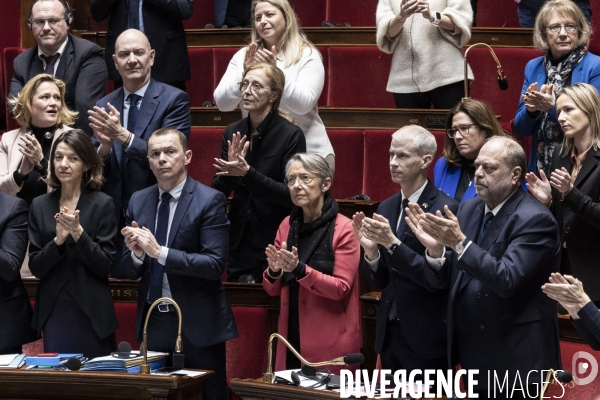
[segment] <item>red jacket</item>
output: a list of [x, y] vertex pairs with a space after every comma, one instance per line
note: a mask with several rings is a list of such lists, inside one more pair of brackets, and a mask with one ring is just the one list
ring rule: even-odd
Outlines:
[[[333, 246], [335, 253], [333, 276], [327, 275], [313, 269], [306, 265], [306, 276], [298, 281], [300, 285], [298, 302], [299, 306], [299, 320], [301, 355], [310, 362], [325, 361], [351, 353], [358, 353], [362, 346], [361, 318], [359, 300], [359, 283], [358, 274], [360, 259], [360, 247], [352, 228], [352, 221], [339, 213], [336, 218], [333, 237]], [[266, 269], [263, 275], [263, 287], [270, 296], [281, 296], [280, 313], [278, 327], [278, 333], [287, 338], [289, 307], [289, 287], [282, 287], [281, 278], [270, 284]], [[288, 216], [281, 224], [278, 230], [274, 245], [279, 249], [282, 242], [287, 241], [290, 226]], [[275, 370], [286, 370], [286, 356], [285, 345], [279, 340]], [[338, 373], [342, 367], [328, 366], [332, 373]]]

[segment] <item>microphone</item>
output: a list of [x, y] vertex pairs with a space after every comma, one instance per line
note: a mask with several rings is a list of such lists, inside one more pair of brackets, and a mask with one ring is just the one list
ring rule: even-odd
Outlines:
[[66, 363], [67, 368], [72, 371], [76, 371], [80, 369], [82, 365], [81, 360], [77, 357], [69, 357]]
[[343, 361], [344, 365], [348, 366], [362, 364], [364, 361], [364, 357], [362, 353], [351, 353], [343, 357]]
[[557, 370], [549, 369], [544, 382], [545, 382], [540, 393], [540, 400], [544, 398], [544, 395], [550, 382], [550, 378], [554, 375], [560, 383], [565, 384], [571, 383], [573, 378], [571, 373], [566, 370]]
[[139, 354], [137, 354], [131, 353], [132, 349], [131, 345], [127, 342], [123, 341], [119, 343], [117, 352], [113, 352], [111, 353], [112, 357], [118, 358], [121, 359], [125, 359], [134, 358], [139, 356]]
[[563, 370], [562, 371], [558, 371], [556, 375], [558, 379], [561, 383], [569, 383], [571, 382], [573, 378], [571, 373], [569, 371]]
[[465, 99], [469, 97], [468, 71], [467, 58], [468, 53], [471, 48], [484, 46], [487, 47], [490, 53], [494, 59], [496, 63], [497, 67], [497, 79], [500, 90], [504, 91], [508, 89], [508, 79], [503, 70], [501, 64], [492, 47], [485, 43], [476, 43], [466, 48], [464, 55], [464, 93]]

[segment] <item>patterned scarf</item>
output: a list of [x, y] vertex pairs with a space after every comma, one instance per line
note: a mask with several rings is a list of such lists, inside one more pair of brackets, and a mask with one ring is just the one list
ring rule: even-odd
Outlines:
[[[552, 161], [552, 157], [555, 147], [562, 142], [563, 134], [558, 123], [551, 120], [548, 113], [542, 112], [541, 117], [541, 122], [537, 134], [538, 143], [537, 156], [537, 165], [538, 171], [543, 169], [547, 176], [550, 176]], [[546, 84], [550, 84], [554, 86], [554, 95], [562, 89], [569, 76], [588, 51], [586, 47], [576, 47], [565, 59], [556, 65], [553, 65], [549, 53], [544, 58], [544, 66], [548, 77]]]
[[[308, 223], [301, 223], [303, 220], [303, 212], [301, 207], [295, 207], [292, 211], [290, 217], [290, 227], [288, 235], [287, 246], [288, 250], [291, 250], [292, 246], [296, 246], [298, 250], [299, 261], [308, 265], [313, 269], [328, 275], [333, 275], [333, 269], [335, 260], [335, 256], [332, 245], [335, 222], [339, 209], [338, 203], [331, 197], [330, 193], [326, 193], [322, 209], [322, 215], [316, 219]], [[299, 247], [300, 235], [311, 235], [310, 245], [307, 248]], [[282, 284], [286, 284], [290, 281], [295, 279], [293, 274], [285, 272], [282, 278]]]

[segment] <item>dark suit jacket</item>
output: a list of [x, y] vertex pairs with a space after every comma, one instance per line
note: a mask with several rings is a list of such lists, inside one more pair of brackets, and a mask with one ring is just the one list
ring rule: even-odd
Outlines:
[[[435, 289], [426, 281], [425, 272], [428, 267], [424, 256], [425, 248], [408, 227], [398, 239], [402, 242], [400, 246], [391, 256], [383, 246], [379, 246], [380, 261], [376, 272], [363, 260], [363, 269], [368, 282], [376, 289], [383, 289], [378, 313], [375, 350], [379, 355], [383, 347], [391, 302], [395, 298], [400, 325], [409, 346], [415, 354], [424, 359], [446, 357], [446, 333], [445, 316], [447, 305], [448, 289]], [[458, 203], [428, 182], [418, 201], [424, 211], [432, 213], [439, 211], [444, 212], [444, 205], [448, 205], [453, 214], [458, 210]], [[377, 213], [383, 215], [391, 224], [394, 230], [399, 217], [401, 202], [401, 192], [380, 203]]]
[[[164, 270], [166, 274], [173, 299], [181, 308], [183, 324], [183, 333], [195, 346], [202, 347], [220, 343], [238, 336], [235, 321], [220, 278], [224, 270], [228, 247], [228, 234], [229, 222], [226, 215], [226, 199], [222, 194], [188, 177], [185, 184], [172, 221], [166, 246], [169, 250]], [[138, 291], [138, 304], [136, 320], [136, 331], [138, 340], [142, 341], [144, 314], [151, 275], [152, 261], [147, 255], [139, 268], [135, 266], [131, 258], [131, 253], [125, 246], [120, 266], [126, 274], [125, 278], [136, 279], [141, 278]], [[133, 195], [127, 211], [127, 225], [131, 225], [131, 221], [136, 221], [139, 226], [145, 226], [154, 233], [159, 194], [158, 185], [137, 192]]]
[[[108, 76], [105, 62], [102, 58], [102, 48], [91, 42], [69, 34], [67, 45], [56, 70], [55, 77], [64, 81], [66, 86], [65, 102], [68, 108], [79, 113], [75, 126], [85, 131], [91, 136], [93, 132], [89, 125], [87, 113], [105, 93]], [[35, 76], [44, 72], [42, 60], [38, 56], [38, 46], [36, 45], [14, 58], [14, 75], [11, 82], [9, 98], [16, 97], [28, 81]]]
[[32, 311], [26, 290], [20, 276], [20, 271], [28, 245], [27, 226], [27, 219], [28, 213], [26, 201], [0, 191], [0, 321], [0, 355], [2, 349], [8, 349], [35, 340], [35, 334], [31, 328]]
[[[305, 136], [300, 128], [272, 111], [258, 127], [259, 134], [253, 138], [252, 151], [249, 150], [246, 156], [250, 169], [244, 177], [234, 177], [214, 176], [211, 186], [228, 196], [235, 190], [229, 214], [231, 223], [230, 248], [235, 249], [241, 241], [247, 220], [251, 219], [254, 235], [259, 243], [263, 243], [264, 247], [273, 242], [278, 228], [285, 217], [289, 215], [293, 205], [289, 190], [285, 182], [285, 164], [295, 153], [306, 152]], [[249, 116], [228, 126], [223, 135], [221, 158], [228, 161], [228, 142], [237, 131], [249, 139]]]
[[570, 319], [573, 325], [592, 349], [597, 351], [600, 350], [600, 312], [593, 302], [589, 302], [578, 313], [580, 319]]
[[[574, 183], [574, 187], [562, 201], [562, 194], [553, 188], [553, 196], [552, 209], [561, 230], [561, 239], [567, 243], [567, 253], [571, 271], [562, 271], [573, 275], [583, 282], [587, 293], [593, 301], [600, 301], [600, 273], [597, 247], [600, 242], [600, 150], [595, 150], [591, 148], [588, 153]], [[571, 174], [573, 167], [570, 158], [570, 154], [564, 157], [560, 157], [560, 145], [553, 155], [553, 170], [564, 167]]]
[[446, 265], [437, 273], [429, 267], [425, 276], [433, 286], [451, 288], [447, 315], [448, 327], [448, 344], [453, 343], [457, 353], [451, 365], [461, 364], [462, 369], [480, 369], [478, 388], [487, 389], [487, 370], [495, 370], [504, 377], [504, 371], [509, 371], [509, 382], [513, 382], [517, 370], [523, 378], [530, 370], [555, 369], [560, 367], [560, 356], [556, 304], [541, 291], [542, 284], [546, 283], [551, 273], [559, 270], [561, 244], [557, 224], [549, 210], [519, 187], [492, 220], [482, 241], [476, 243], [485, 210], [485, 203], [478, 197], [466, 201], [459, 209], [458, 218], [462, 231], [472, 243], [465, 251], [459, 261], [454, 251], [446, 252]]
[[31, 206], [29, 218], [29, 237], [30, 241], [29, 266], [31, 271], [40, 281], [37, 293], [32, 326], [39, 332], [42, 328], [53, 307], [54, 302], [62, 288], [68, 290], [91, 321], [92, 325], [99, 337], [104, 338], [116, 330], [118, 325], [108, 282], [108, 277], [113, 265], [117, 227], [113, 218], [106, 218], [114, 213], [112, 199], [103, 193], [98, 191], [81, 193], [77, 206], [80, 211], [80, 222], [84, 232], [76, 243], [70, 235], [62, 246], [57, 246], [53, 240], [56, 235], [56, 221], [53, 216], [59, 211], [60, 190], [36, 197]]
[[[145, 35], [149, 38], [152, 49], [156, 50], [156, 56], [152, 71], [152, 75], [157, 81], [167, 83], [184, 81], [191, 78], [188, 53], [184, 27], [182, 21], [189, 18], [193, 11], [193, 0], [144, 0], [142, 11]], [[90, 7], [90, 14], [95, 21], [102, 21], [108, 19], [108, 26], [106, 42], [105, 56], [110, 78], [114, 80], [121, 80], [111, 56], [115, 53], [115, 43], [118, 36], [128, 28], [128, 0], [91, 0]]]
[[[117, 221], [119, 222], [122, 214], [127, 208], [130, 197], [135, 192], [155, 184], [156, 180], [149, 167], [147, 156], [147, 142], [151, 134], [159, 128], [168, 127], [179, 130], [189, 139], [191, 127], [191, 120], [189, 100], [187, 93], [168, 85], [160, 83], [151, 78], [140, 107], [132, 144], [124, 153], [121, 145], [117, 143], [113, 144], [113, 148], [108, 160], [104, 166], [104, 174], [107, 180], [102, 190], [113, 198], [115, 207]], [[109, 102], [122, 114], [124, 101], [124, 88], [120, 88], [98, 101], [97, 105], [106, 109]], [[122, 180], [125, 176], [128, 181], [126, 185], [122, 185]], [[122, 193], [122, 187], [126, 187], [127, 193]], [[121, 165], [121, 157], [125, 164]]]

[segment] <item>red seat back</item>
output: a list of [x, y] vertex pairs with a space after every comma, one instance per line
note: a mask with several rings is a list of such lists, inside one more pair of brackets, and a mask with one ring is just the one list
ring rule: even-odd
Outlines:
[[352, 26], [356, 26], [360, 27], [365, 26], [371, 27], [375, 26], [375, 17], [378, 0], [347, 0], [343, 1], [337, 0], [327, 0], [326, 15], [328, 21], [338, 23], [348, 23]]
[[516, 2], [512, 1], [503, 2], [501, 5], [495, 0], [478, 0], [476, 23], [477, 27], [520, 27], [518, 20], [517, 10], [517, 6]]
[[137, 303], [129, 302], [113, 302], [119, 324], [119, 327], [115, 333], [117, 343], [120, 343], [124, 341], [129, 343], [132, 347], [135, 350], [139, 349], [139, 345], [137, 341], [135, 330], [136, 318]]
[[[11, 80], [14, 74], [14, 67], [13, 63], [15, 58], [21, 53], [25, 51], [26, 49], [18, 47], [6, 47], [3, 52], [3, 76], [4, 88], [3, 97], [7, 98], [10, 90], [10, 86]], [[19, 125], [10, 115], [6, 107], [6, 120], [7, 130], [17, 129]]]
[[332, 186], [332, 193], [335, 199], [344, 199], [362, 193], [364, 154], [364, 142], [362, 130], [328, 130], [328, 135], [335, 152], [335, 174]]
[[317, 27], [321, 26], [323, 20], [325, 20], [326, 12], [326, 0], [290, 0], [289, 2], [293, 7], [302, 27]]
[[188, 47], [188, 52], [190, 61], [191, 73], [191, 79], [186, 82], [186, 90], [190, 98], [190, 103], [191, 107], [200, 107], [205, 101], [212, 101], [214, 88], [216, 87], [213, 70], [213, 50], [210, 48], [200, 48]]
[[395, 108], [395, 105], [392, 94], [386, 92], [386, 88], [391, 64], [391, 55], [383, 53], [375, 46], [368, 46], [364, 47], [329, 47], [329, 74], [328, 105], [332, 107]]
[[391, 141], [391, 136], [395, 130], [364, 130], [364, 162], [363, 185], [363, 193], [368, 195], [372, 200], [381, 201], [391, 196], [399, 191], [399, 185], [391, 181], [391, 176], [389, 170], [389, 152]]
[[223, 129], [212, 129], [192, 128], [191, 135], [188, 143], [190, 151], [192, 149], [192, 160], [188, 168], [188, 174], [196, 180], [210, 187], [215, 172], [214, 163], [214, 158], [220, 158]]
[[[215, 88], [220, 82], [222, 78], [226, 71], [230, 61], [237, 51], [239, 51], [239, 48], [227, 47], [229, 48], [213, 48], [213, 69]], [[214, 103], [214, 97], [213, 100]]]
[[183, 21], [184, 29], [204, 29], [207, 23], [215, 25], [214, 10], [214, 0], [195, 0], [194, 5], [192, 16], [188, 19]]

